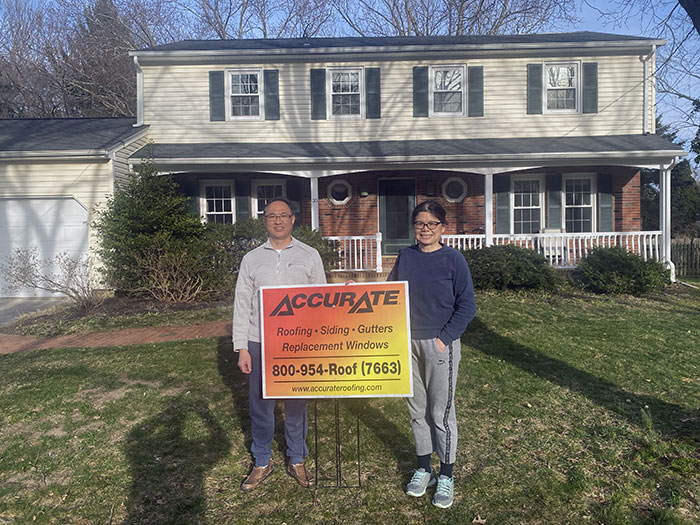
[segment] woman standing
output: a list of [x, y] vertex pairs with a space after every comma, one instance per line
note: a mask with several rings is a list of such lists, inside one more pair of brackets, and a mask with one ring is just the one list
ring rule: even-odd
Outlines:
[[[416, 497], [424, 495], [427, 488], [438, 483], [432, 502], [436, 507], [447, 508], [453, 504], [454, 485], [452, 475], [457, 446], [457, 425], [454, 398], [461, 348], [460, 337], [476, 313], [472, 280], [467, 262], [460, 252], [439, 242], [447, 226], [445, 210], [436, 201], [425, 201], [413, 209], [412, 218], [417, 244], [401, 250], [388, 280], [404, 280], [409, 282], [409, 293], [412, 343], [413, 397], [407, 399], [418, 459], [418, 466], [406, 488], [406, 494]], [[436, 475], [430, 467], [431, 456], [434, 451], [440, 460], [440, 472]]]

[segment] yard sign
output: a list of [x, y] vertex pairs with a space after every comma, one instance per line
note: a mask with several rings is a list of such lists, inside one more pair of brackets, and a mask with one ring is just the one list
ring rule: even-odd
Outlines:
[[275, 287], [261, 287], [261, 302], [263, 385], [263, 398], [412, 397], [409, 316], [407, 282], [399, 282]]

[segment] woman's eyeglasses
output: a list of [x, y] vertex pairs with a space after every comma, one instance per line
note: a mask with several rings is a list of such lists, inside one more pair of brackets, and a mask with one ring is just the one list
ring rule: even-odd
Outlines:
[[438, 221], [433, 221], [425, 222], [417, 221], [413, 223], [414, 229], [419, 230], [423, 230], [424, 226], [425, 227], [432, 231], [434, 230], [442, 223]]

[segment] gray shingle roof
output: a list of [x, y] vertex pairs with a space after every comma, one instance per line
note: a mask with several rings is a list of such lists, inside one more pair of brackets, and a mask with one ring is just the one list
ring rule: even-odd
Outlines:
[[620, 135], [616, 136], [470, 139], [346, 142], [284, 143], [209, 143], [187, 144], [155, 144], [144, 147], [132, 155], [132, 159], [151, 158], [155, 161], [195, 161], [209, 162], [213, 160], [268, 163], [303, 162], [315, 164], [339, 162], [386, 162], [406, 160], [466, 160], [493, 159], [514, 160], [526, 158], [617, 156], [623, 159], [627, 156], [665, 158], [685, 154], [682, 148], [657, 135]]
[[188, 40], [142, 49], [136, 53], [147, 52], [189, 51], [221, 51], [288, 50], [338, 48], [414, 46], [477, 45], [498, 44], [507, 44], [580, 43], [594, 42], [603, 43], [636, 41], [651, 44], [657, 40], [643, 37], [583, 31], [583, 32], [510, 35], [484, 35], [411, 37], [356, 37], [322, 38], [260, 39], [225, 40]]
[[136, 119], [132, 117], [113, 117], [111, 118], [78, 118], [0, 119], [0, 154], [48, 152], [105, 152], [117, 145], [122, 141], [145, 129], [144, 126], [134, 127]]

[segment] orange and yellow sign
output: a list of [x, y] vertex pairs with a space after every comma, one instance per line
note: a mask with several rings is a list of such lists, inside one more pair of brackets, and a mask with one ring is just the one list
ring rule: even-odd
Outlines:
[[407, 282], [396, 282], [316, 285], [311, 286], [261, 287], [262, 362], [263, 366], [263, 398], [402, 397], [412, 397], [410, 334]]

